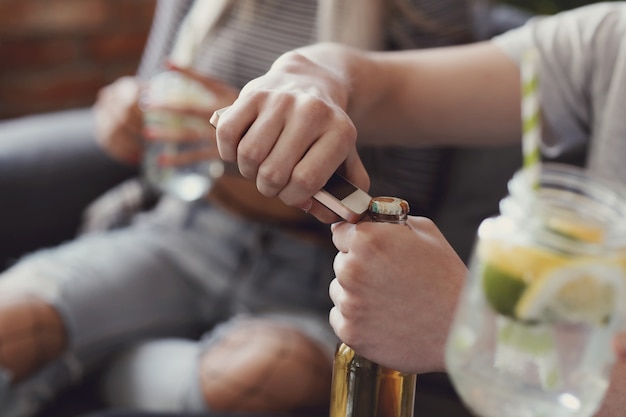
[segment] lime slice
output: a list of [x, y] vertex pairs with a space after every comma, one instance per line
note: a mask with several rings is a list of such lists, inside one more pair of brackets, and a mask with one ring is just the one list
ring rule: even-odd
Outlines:
[[483, 292], [488, 303], [495, 311], [505, 316], [514, 317], [515, 308], [521, 296], [526, 290], [528, 285], [542, 275], [546, 269], [551, 269], [566, 262], [561, 256], [526, 246], [506, 244], [496, 240], [482, 240], [478, 247], [478, 255], [483, 265], [482, 278]]
[[621, 302], [624, 286], [624, 272], [618, 265], [587, 261], [585, 262], [575, 262], [565, 266], [546, 271], [541, 278], [530, 284], [528, 288], [520, 298], [514, 310], [514, 315], [519, 319], [527, 321], [558, 321], [581, 322], [592, 324], [602, 324], [607, 322], [612, 316]]
[[555, 268], [566, 264], [571, 261], [561, 254], [533, 247], [507, 243], [499, 240], [484, 240], [480, 242], [477, 250], [479, 258], [486, 264], [490, 265], [494, 268], [509, 276], [515, 277], [527, 283], [533, 282], [547, 270]]
[[483, 272], [483, 288], [486, 300], [495, 311], [503, 315], [513, 317], [515, 306], [528, 285], [517, 276], [512, 275], [500, 269], [496, 266], [491, 264], [485, 264]]

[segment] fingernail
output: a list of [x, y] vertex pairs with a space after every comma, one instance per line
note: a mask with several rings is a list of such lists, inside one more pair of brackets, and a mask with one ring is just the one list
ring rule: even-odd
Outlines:
[[312, 199], [309, 199], [302, 205], [297, 208], [299, 208], [306, 213], [309, 213], [310, 209], [311, 210], [313, 203]]

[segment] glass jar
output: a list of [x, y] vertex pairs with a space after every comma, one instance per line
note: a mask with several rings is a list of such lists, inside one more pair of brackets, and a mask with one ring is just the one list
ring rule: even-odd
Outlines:
[[[416, 375], [404, 373], [381, 366], [359, 355], [352, 348], [341, 342], [336, 351], [333, 372], [331, 394], [330, 417], [413, 417]], [[409, 210], [408, 203], [404, 200], [393, 197], [375, 197], [369, 203], [368, 216], [371, 221], [393, 223], [406, 226], [406, 221]]]
[[480, 225], [467, 279], [449, 336], [446, 352], [447, 369], [458, 392], [469, 408], [482, 417], [588, 417], [597, 410], [606, 392], [614, 359], [610, 342], [623, 323], [626, 295], [626, 193], [617, 186], [594, 177], [578, 168], [557, 164], [543, 164], [538, 188], [530, 187], [526, 170], [518, 171], [508, 183], [509, 194], [500, 203], [500, 215], [483, 221]]

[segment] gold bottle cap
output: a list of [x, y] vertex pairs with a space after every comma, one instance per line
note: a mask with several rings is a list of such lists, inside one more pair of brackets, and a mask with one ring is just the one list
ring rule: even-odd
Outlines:
[[394, 197], [382, 196], [375, 197], [371, 200], [368, 208], [370, 216], [375, 221], [387, 221], [395, 219], [402, 221], [405, 220], [409, 212], [409, 205], [406, 200]]

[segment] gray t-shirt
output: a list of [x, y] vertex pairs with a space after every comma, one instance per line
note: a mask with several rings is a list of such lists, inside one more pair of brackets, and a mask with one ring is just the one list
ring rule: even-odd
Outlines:
[[598, 3], [558, 14], [554, 16], [534, 18], [526, 26], [494, 38], [494, 42], [509, 56], [518, 63], [526, 50], [533, 47], [540, 53], [540, 82], [545, 133], [543, 138], [545, 155], [557, 155], [567, 149], [584, 143], [588, 143], [587, 167], [596, 174], [626, 184], [626, 4], [622, 2], [609, 3]]

